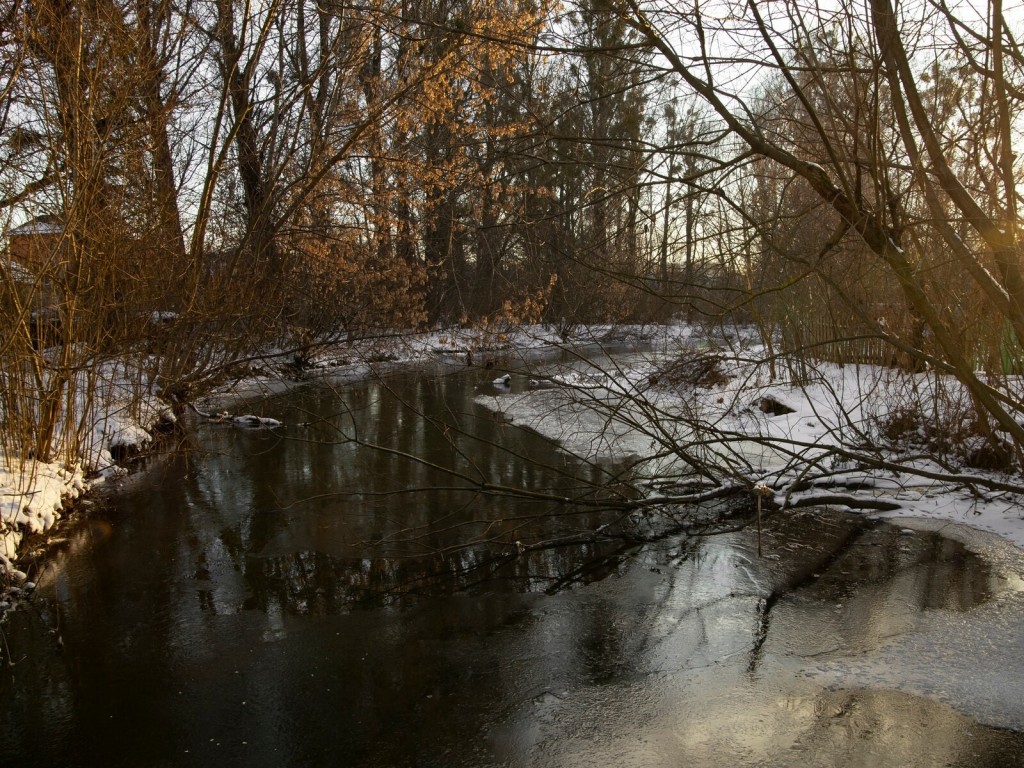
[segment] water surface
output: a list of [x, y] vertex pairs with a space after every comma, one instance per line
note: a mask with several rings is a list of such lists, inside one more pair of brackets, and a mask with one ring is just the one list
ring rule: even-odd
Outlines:
[[[557, 539], [616, 522], [617, 512], [565, 503], [616, 495], [617, 464], [577, 462], [545, 438], [507, 423], [474, 402], [494, 374], [441, 368], [338, 388], [313, 387], [251, 407], [288, 423], [284, 430], [256, 432], [200, 423], [195, 444], [127, 482], [104, 513], [71, 531], [67, 547], [43, 575], [32, 604], [12, 615], [3, 631], [13, 664], [0, 677], [0, 765], [483, 766], [1024, 765], [1024, 739], [1017, 730], [982, 725], [950, 690], [916, 691], [859, 663], [911, 639], [936, 638], [915, 646], [919, 664], [947, 665], [944, 628], [981, 626], [991, 611], [1005, 616], [1019, 607], [1019, 558], [995, 558], [933, 530], [908, 531], [860, 516], [822, 511], [770, 516], [759, 557], [752, 527], [697, 539], [675, 534], [645, 545], [624, 541], [555, 546]], [[538, 497], [531, 501], [480, 493], [478, 484], [529, 488]], [[520, 553], [517, 543], [553, 545]]]

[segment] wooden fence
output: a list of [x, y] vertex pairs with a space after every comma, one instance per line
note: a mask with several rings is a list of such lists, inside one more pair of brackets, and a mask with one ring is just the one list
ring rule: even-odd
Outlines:
[[[921, 367], [922, 361], [919, 357], [897, 348], [855, 320], [844, 322], [833, 317], [823, 316], [800, 321], [784, 323], [781, 330], [782, 350], [788, 355], [842, 364], [869, 364], [915, 370]], [[980, 324], [973, 334], [961, 328], [961, 342], [967, 355], [974, 360], [976, 368], [990, 373], [1015, 375], [1024, 373], [1024, 351], [1010, 328], [995, 331]], [[886, 324], [898, 338], [913, 339], [914, 330], [904, 321], [895, 318]], [[915, 344], [926, 353], [931, 353], [929, 334], [918, 329]]]

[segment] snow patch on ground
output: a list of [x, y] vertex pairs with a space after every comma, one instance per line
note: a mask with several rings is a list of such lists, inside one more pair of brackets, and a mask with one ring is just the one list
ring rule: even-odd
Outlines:
[[[0, 456], [0, 559], [0, 564], [9, 567], [25, 535], [45, 532], [54, 526], [61, 517], [66, 504], [78, 498], [89, 487], [126, 472], [115, 461], [114, 454], [142, 450], [152, 439], [150, 429], [159, 422], [174, 421], [173, 413], [153, 395], [146, 393], [146, 378], [128, 362], [118, 361], [102, 365], [89, 377], [80, 374], [73, 382], [75, 410], [74, 418], [84, 425], [72, 450], [58, 440], [55, 454], [74, 453], [77, 459], [69, 464], [37, 461], [16, 456]], [[62, 422], [57, 428], [57, 435], [71, 433]]]
[[21, 470], [0, 465], [0, 562], [7, 566], [15, 557], [24, 533], [40, 533], [52, 527], [60, 517], [66, 499], [75, 499], [85, 490], [85, 484], [82, 469], [67, 470], [55, 464], [34, 463]]
[[[959, 523], [996, 534], [1024, 549], [1024, 500], [1016, 492], [970, 487], [970, 479], [1000, 479], [997, 474], [964, 466], [954, 458], [943, 467], [914, 447], [922, 441], [944, 437], [928, 431], [916, 415], [923, 410], [952, 431], [968, 428], [969, 398], [958, 382], [931, 373], [911, 374], [876, 366], [821, 363], [797, 376], [781, 367], [772, 372], [764, 361], [764, 350], [750, 334], [738, 334], [724, 344], [721, 338], [704, 339], [691, 332], [663, 336], [665, 346], [645, 354], [611, 354], [592, 365], [579, 361], [561, 366], [543, 365], [514, 375], [509, 392], [481, 392], [476, 401], [511, 421], [531, 428], [560, 443], [568, 451], [591, 460], [633, 460], [641, 472], [655, 477], [688, 470], [685, 461], [673, 461], [671, 447], [676, 442], [695, 455], [715, 455], [734, 464], [734, 480], [740, 488], [763, 483], [772, 489], [774, 502], [783, 509], [809, 499], [831, 497], [899, 505], [897, 510], [870, 513], [890, 518], [921, 518]], [[698, 350], [697, 340], [709, 342], [719, 356], [724, 380], [707, 386], [691, 383], [655, 384], [662, 362], [684, 349]], [[894, 468], [866, 469], [842, 458], [842, 451], [865, 451], [892, 464]], [[528, 378], [538, 376], [556, 386], [542, 389], [526, 385]]]

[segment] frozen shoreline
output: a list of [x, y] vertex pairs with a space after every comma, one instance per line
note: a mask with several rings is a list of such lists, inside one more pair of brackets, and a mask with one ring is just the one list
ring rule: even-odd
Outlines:
[[[873, 401], [867, 394], [878, 391], [888, 373], [870, 366], [820, 366], [821, 381], [797, 387], [764, 380], [759, 367], [749, 361], [757, 356], [756, 342], [740, 344], [745, 332], [739, 329], [730, 337], [715, 339], [730, 370], [729, 381], [695, 388], [689, 393], [649, 388], [654, 367], [649, 357], [615, 371], [612, 389], [649, 398], [661, 415], [695, 412], [729, 432], [782, 440], [812, 454], [816, 446], [825, 445], [856, 426], [842, 421], [877, 419], [894, 401]], [[72, 467], [28, 461], [23, 468], [0, 467], [0, 564], [10, 572], [24, 534], [48, 531], [61, 517], [66, 505], [97, 484], [126, 471], [111, 458], [111, 449], [139, 451], [152, 441], [152, 430], [161, 420], [174, 421], [169, 408], [152, 397], [132, 417], [119, 397], [116, 365], [106, 376], [108, 387], [79, 461]], [[599, 343], [639, 342], [668, 353], [712, 336], [687, 325], [665, 326], [609, 326], [578, 330], [566, 339], [547, 327], [532, 327], [503, 333], [455, 329], [393, 338], [382, 346], [339, 345], [320, 350], [310, 359], [309, 374], [340, 382], [354, 382], [374, 374], [374, 366], [406, 366], [439, 359], [482, 367], [493, 358], [513, 368], [516, 354]], [[881, 472], [859, 474], [868, 493], [900, 504], [899, 510], [870, 513], [885, 518], [922, 518], [953, 521], [996, 534], [1024, 549], [1024, 509], [1014, 493], [990, 493], [979, 499], [937, 480], [886, 477]], [[479, 398], [489, 408], [504, 410], [518, 422], [570, 443], [567, 447], [580, 453], [615, 449], [616, 440], [629, 443], [630, 435], [602, 435], [589, 446], [569, 439], [566, 429], [541, 416], [550, 412], [533, 406], [550, 393], [540, 388], [504, 398], [501, 392]], [[281, 391], [295, 385], [279, 372], [244, 379], [203, 399], [217, 407]], [[780, 507], [798, 501], [801, 495], [785, 490], [785, 478], [766, 465], [762, 469]], [[785, 405], [791, 412], [773, 416], [750, 406], [767, 396]], [[570, 389], [581, 384], [571, 378], [558, 383]]]
[[[736, 489], [763, 488], [782, 511], [821, 499], [820, 505], [846, 506], [877, 518], [949, 521], [994, 534], [1024, 550], [1024, 501], [1020, 494], [997, 485], [1021, 485], [1019, 476], [1000, 475], [999, 471], [945, 466], [902, 446], [867, 448], [889, 466], [882, 469], [861, 468], [854, 462], [822, 468], [817, 482], [803, 471], [817, 461], [835, 461], [829, 451], [871, 437], [883, 442], [878, 432], [914, 405], [950, 412], [950, 423], [966, 412], [966, 398], [954, 382], [944, 381], [941, 399], [935, 394], [936, 378], [866, 365], [818, 364], [809, 383], [788, 384], [784, 375], [769, 378], [758, 343], [748, 338], [743, 345], [718, 349], [725, 376], [712, 381], [672, 387], [654, 386], [660, 372], [655, 356], [639, 355], [636, 359], [578, 372], [570, 368], [547, 372], [564, 396], [543, 388], [529, 388], [522, 376], [477, 397], [477, 402], [517, 424], [535, 429], [587, 459], [640, 457], [639, 469], [673, 474], [665, 459], [646, 466], [651, 444], [685, 443], [698, 426], [711, 427], [698, 436], [737, 462]], [[979, 438], [970, 438], [962, 447], [964, 454], [976, 449]], [[900, 437], [911, 446], [923, 436], [917, 433]], [[645, 419], [658, 422], [655, 426], [636, 428]], [[967, 490], [973, 480], [981, 492]], [[634, 397], [640, 405], [630, 411]], [[892, 505], [897, 509], [871, 508]]]

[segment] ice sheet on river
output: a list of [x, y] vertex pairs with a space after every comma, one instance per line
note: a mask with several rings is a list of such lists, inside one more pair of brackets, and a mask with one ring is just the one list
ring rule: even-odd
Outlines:
[[475, 401], [518, 426], [530, 428], [556, 442], [568, 453], [590, 460], [645, 459], [644, 463], [650, 472], [665, 473], [670, 471], [675, 460], [661, 457], [664, 446], [685, 439], [690, 432], [684, 421], [673, 419], [658, 419], [658, 407], [653, 399], [633, 403], [617, 400], [617, 395], [604, 389], [589, 389], [581, 398], [579, 390], [572, 388], [552, 388], [521, 392], [479, 394]]
[[[939, 519], [908, 518], [921, 503], [908, 503], [906, 512], [884, 515], [897, 518], [910, 535], [914, 531], [938, 531], [991, 561], [998, 586], [991, 599], [966, 611], [926, 610], [912, 628], [891, 628], [892, 642], [864, 649], [861, 654], [821, 651], [805, 656], [797, 649], [774, 649], [782, 658], [789, 654], [793, 672], [835, 690], [889, 691], [939, 701], [985, 725], [1024, 731], [1024, 712], [1020, 704], [1024, 690], [1024, 552], [1011, 541], [1019, 538], [1019, 513], [1011, 514], [1014, 519], [995, 523], [976, 499], [971, 507], [982, 514], [963, 517], [962, 506], [949, 494], [933, 494], [933, 502], [943, 509], [928, 510]], [[575, 392], [558, 390], [477, 396], [477, 402], [499, 413], [514, 423], [531, 428], [560, 443], [566, 450], [591, 459], [649, 456], [657, 450], [648, 431], [631, 428], [635, 416], [620, 408], [610, 420], [607, 409], [594, 409]], [[839, 612], [861, 611], [856, 621], [871, 622], [879, 616], [892, 616], [885, 606], [869, 605], [836, 605]], [[949, 519], [990, 526], [999, 536]], [[792, 610], [792, 606], [779, 605], [776, 611]], [[658, 429], [671, 429], [667, 423]]]
[[912, 530], [937, 531], [985, 557], [992, 565], [994, 577], [1002, 586], [992, 599], [961, 613], [942, 610], [926, 611], [913, 631], [896, 635], [890, 644], [859, 656], [847, 656], [807, 666], [806, 673], [834, 687], [894, 689], [939, 700], [987, 725], [1024, 731], [1024, 710], [1020, 707], [1024, 690], [1024, 553], [1000, 537], [968, 527], [934, 520], [903, 519], [899, 523]]

